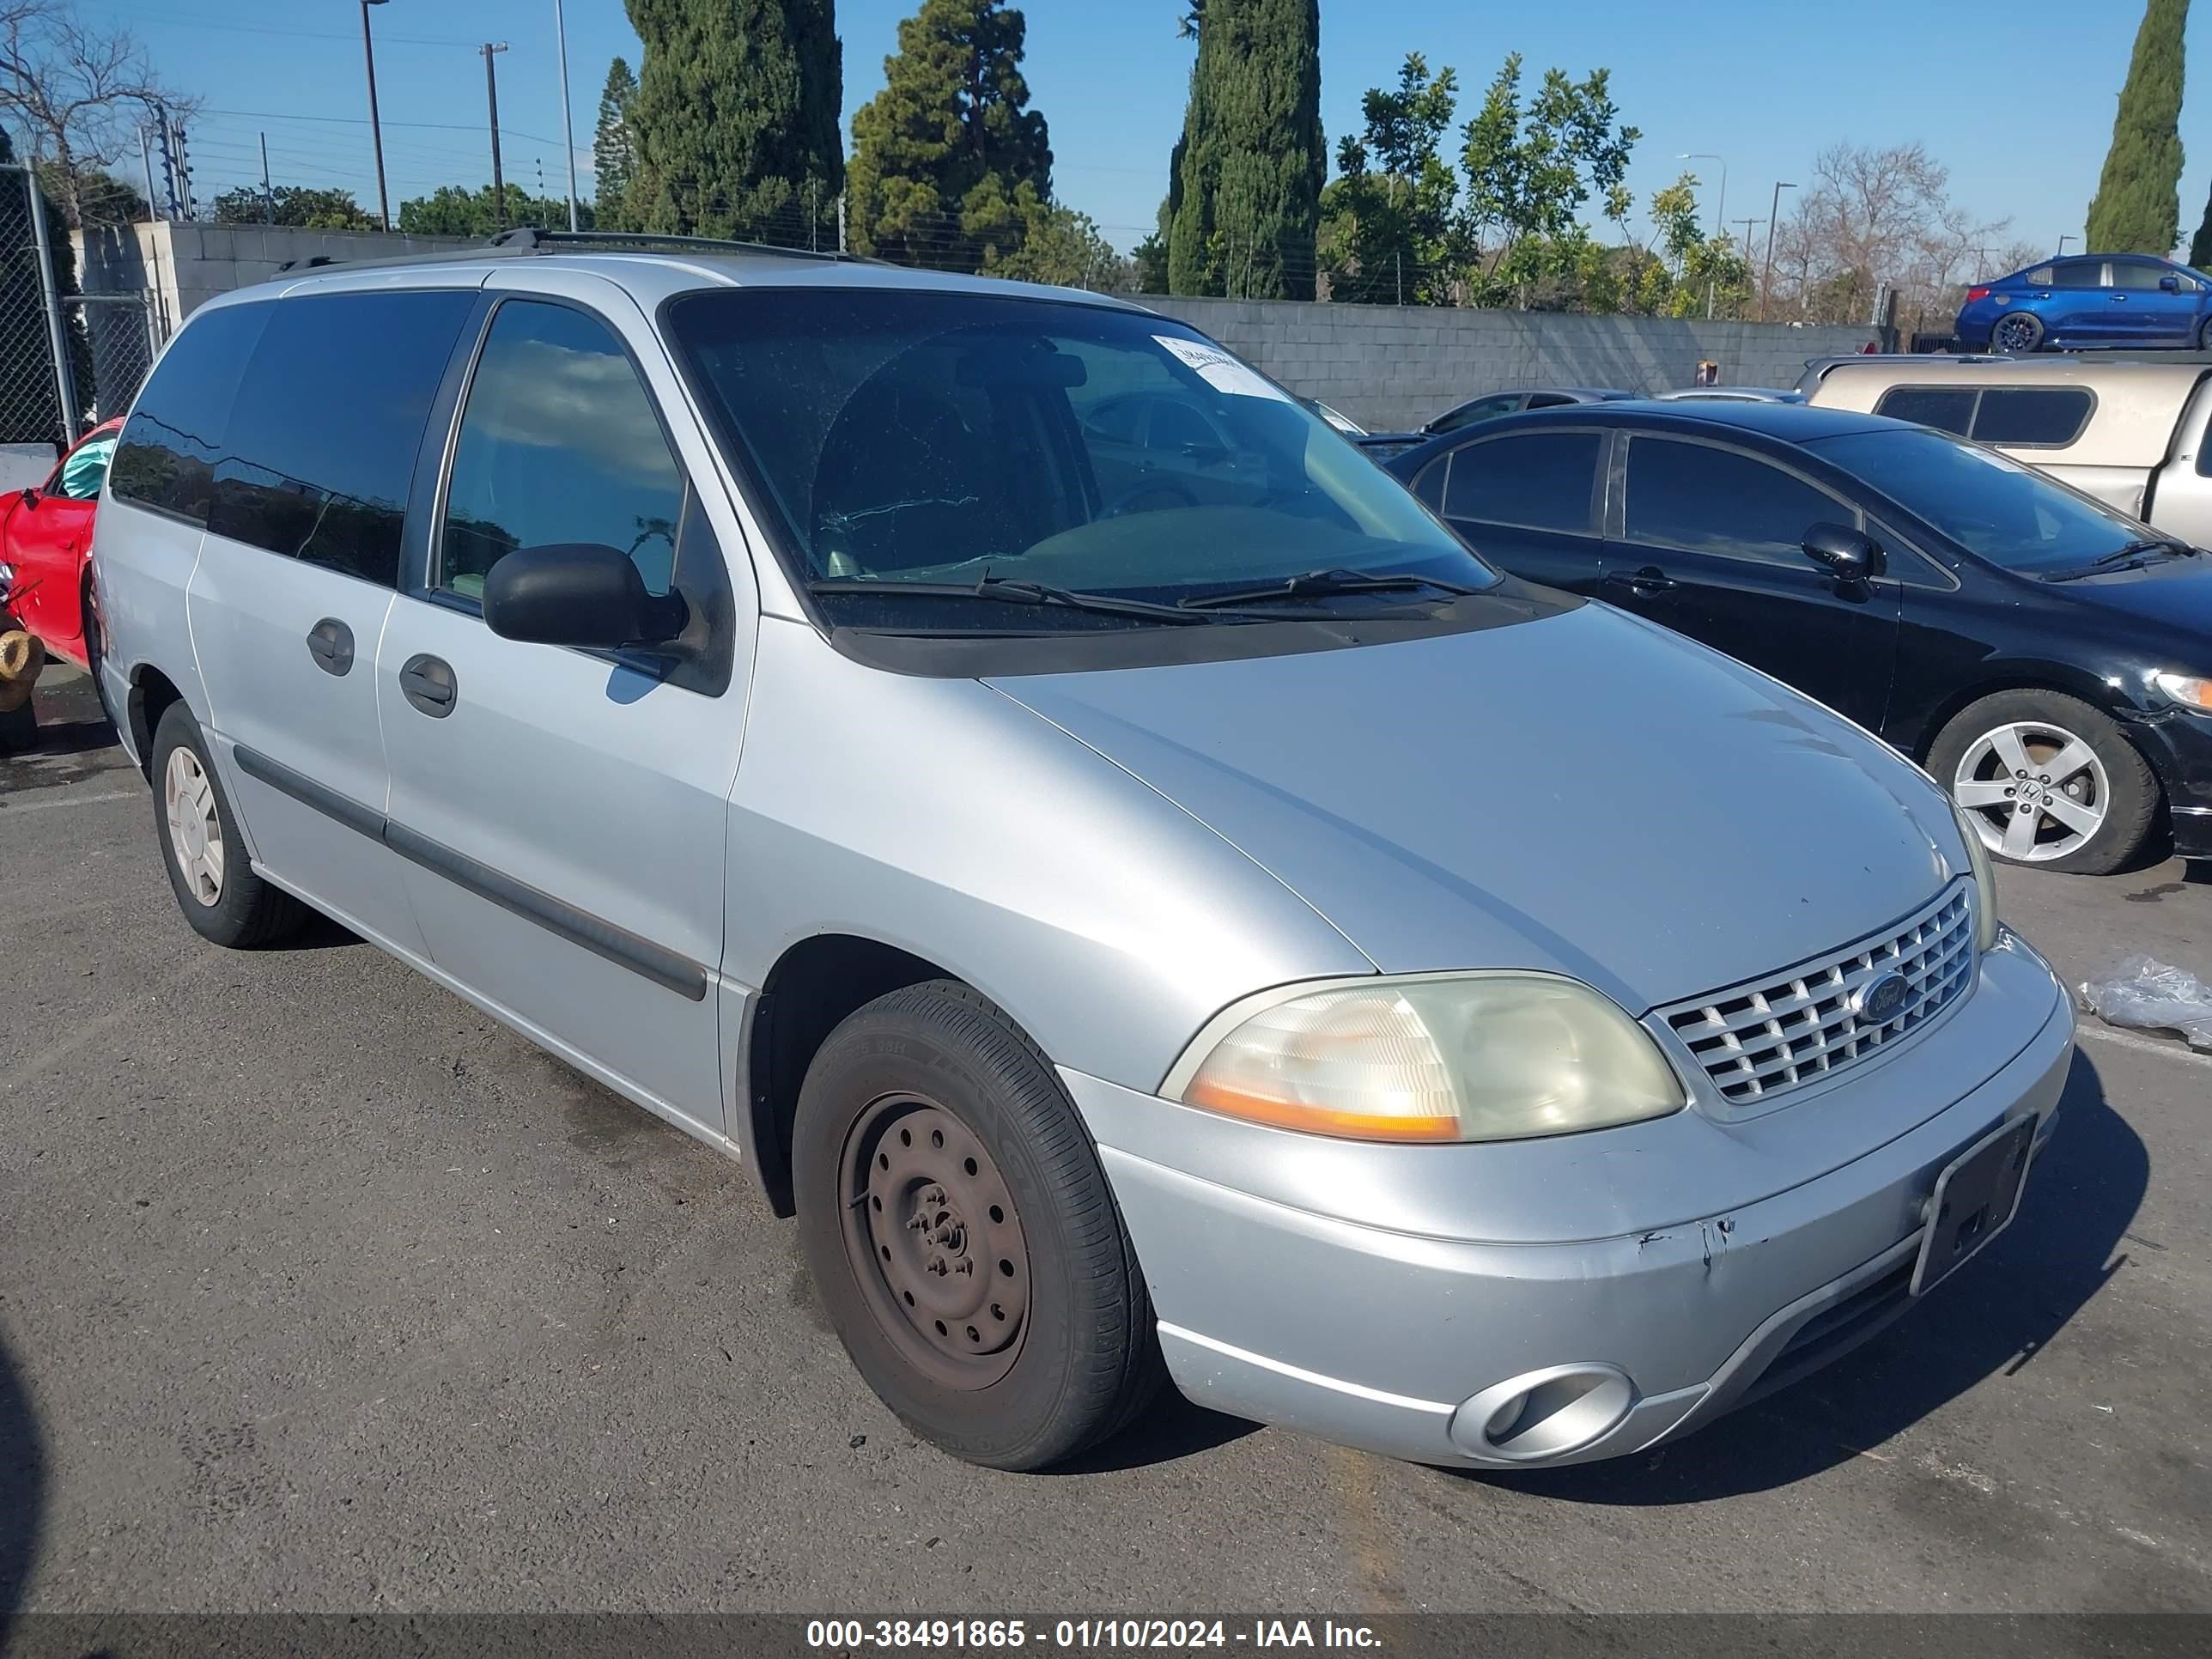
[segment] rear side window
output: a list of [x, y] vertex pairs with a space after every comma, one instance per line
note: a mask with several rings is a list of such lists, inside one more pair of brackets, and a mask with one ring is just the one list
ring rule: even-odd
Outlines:
[[319, 295], [289, 299], [276, 304], [240, 385], [216, 472], [208, 528], [213, 533], [384, 586], [396, 586], [407, 496], [430, 406], [475, 295], [471, 290]]
[[2052, 286], [2061, 289], [2094, 289], [2103, 286], [2103, 267], [2101, 260], [2077, 260], [2059, 264], [2055, 268]]
[[1519, 410], [1523, 405], [1522, 394], [1504, 394], [1478, 400], [1449, 411], [1429, 424], [1425, 430], [1432, 434], [1443, 434], [1503, 414]]
[[2038, 268], [2027, 273], [2022, 280], [2030, 285], [2041, 287], [2052, 285], [2053, 270], [2049, 266]]
[[218, 307], [190, 320], [161, 357], [123, 432], [111, 470], [112, 495], [205, 528], [215, 463], [222, 452], [224, 431], [241, 377], [275, 303]]
[[1817, 522], [1857, 524], [1856, 512], [1809, 483], [1759, 458], [1714, 447], [1638, 435], [1631, 441], [1626, 469], [1626, 537], [1630, 541], [1680, 547], [1736, 557], [1807, 565], [1801, 547], [1807, 531]]
[[1519, 434], [1470, 444], [1453, 453], [1443, 496], [1447, 517], [1484, 523], [1579, 533], [1591, 532], [1594, 487], [1603, 439], [1596, 431]]
[[1996, 445], [2059, 447], [2074, 442], [2087, 423], [2095, 402], [2090, 391], [2081, 387], [1990, 388], [1983, 392], [1968, 434], [1977, 441]]
[[1899, 386], [1886, 392], [1875, 407], [1876, 415], [1929, 426], [1960, 435], [1966, 435], [1972, 424], [1977, 392], [1972, 388]]

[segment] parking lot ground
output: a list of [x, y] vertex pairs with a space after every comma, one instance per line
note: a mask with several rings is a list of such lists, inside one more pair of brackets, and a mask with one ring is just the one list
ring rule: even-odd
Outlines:
[[[699, 1609], [854, 1614], [1603, 1610], [2212, 1610], [2212, 1058], [2087, 1020], [2060, 1128], [2013, 1229], [1901, 1323], [1810, 1382], [1657, 1455], [1546, 1475], [1487, 1479], [1399, 1464], [1170, 1404], [1077, 1473], [1023, 1478], [964, 1467], [915, 1442], [858, 1382], [812, 1300], [790, 1225], [773, 1218], [743, 1171], [529, 1047], [459, 1000], [331, 927], [283, 951], [237, 955], [204, 945], [179, 917], [157, 862], [149, 791], [112, 746], [81, 676], [40, 688], [46, 747], [0, 763], [0, 1609]], [[2074, 981], [2139, 947], [2212, 976], [2212, 872], [2172, 864], [2104, 881], [2005, 872], [2003, 909]]]

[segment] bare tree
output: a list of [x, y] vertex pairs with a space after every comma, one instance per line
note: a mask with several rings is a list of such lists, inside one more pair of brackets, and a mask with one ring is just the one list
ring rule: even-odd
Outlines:
[[1863, 322], [1869, 319], [1877, 292], [1885, 283], [1899, 295], [1900, 316], [1934, 317], [1977, 274], [1984, 254], [2009, 229], [2009, 220], [1981, 222], [1948, 198], [1948, 170], [1917, 143], [1878, 149], [1843, 143], [1824, 150], [1814, 162], [1812, 182], [1792, 217], [1776, 231], [1773, 289], [1777, 313], [1821, 322]]
[[87, 23], [68, 0], [0, 0], [0, 118], [10, 118], [29, 130], [33, 152], [53, 164], [72, 224], [82, 222], [84, 176], [121, 158], [143, 106], [163, 106], [173, 114], [188, 113], [197, 101], [165, 92], [136, 39], [127, 30]]

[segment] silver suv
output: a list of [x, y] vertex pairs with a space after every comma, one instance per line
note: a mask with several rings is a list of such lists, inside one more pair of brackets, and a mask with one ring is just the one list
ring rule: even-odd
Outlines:
[[[1680, 1435], [1830, 1358], [1948, 1273], [2009, 1220], [2068, 1073], [2073, 1018], [2049, 969], [1997, 923], [1980, 847], [1929, 779], [1865, 732], [1763, 676], [1613, 610], [1501, 575], [1296, 398], [1187, 326], [1096, 296], [763, 251], [588, 252], [549, 239], [532, 248], [301, 274], [207, 305], [172, 342], [130, 418], [96, 522], [106, 690], [153, 787], [158, 837], [183, 914], [219, 945], [267, 944], [311, 906], [678, 1127], [744, 1160], [799, 1230], [824, 1304], [862, 1375], [915, 1430], [969, 1460], [1024, 1470], [1061, 1462], [1130, 1420], [1163, 1375], [1204, 1405], [1429, 1462], [1510, 1468], [1602, 1458]], [[1113, 426], [1133, 398], [1186, 409], [1209, 442], [1166, 465]]]

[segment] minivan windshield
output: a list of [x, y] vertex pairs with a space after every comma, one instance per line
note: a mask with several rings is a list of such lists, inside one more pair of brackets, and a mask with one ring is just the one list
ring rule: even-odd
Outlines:
[[1994, 451], [1928, 429], [1899, 428], [1810, 441], [1811, 450], [1903, 505], [1951, 539], [1988, 562], [2021, 574], [2045, 579], [2079, 574], [2147, 536], [2144, 527], [2112, 509], [2055, 483], [2039, 473]]
[[[1498, 580], [1395, 482], [1292, 396], [1182, 325], [1142, 312], [1010, 295], [826, 287], [722, 290], [684, 296], [667, 309], [667, 330], [722, 434], [835, 624], [952, 632], [1144, 628], [1200, 618], [1228, 624], [1432, 605]], [[1362, 582], [1372, 576], [1420, 577], [1438, 584]], [[1233, 592], [1236, 607], [1200, 607], [1197, 601]]]

